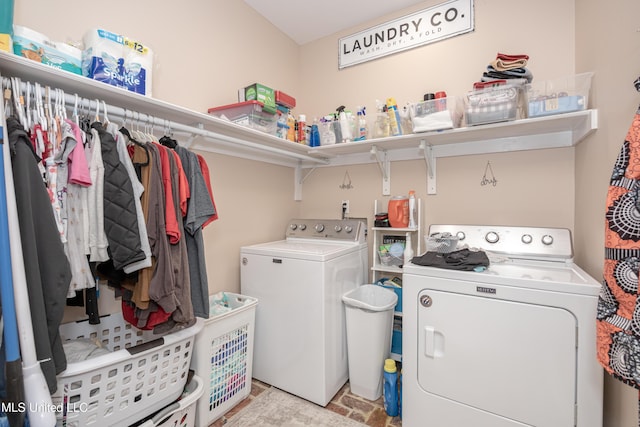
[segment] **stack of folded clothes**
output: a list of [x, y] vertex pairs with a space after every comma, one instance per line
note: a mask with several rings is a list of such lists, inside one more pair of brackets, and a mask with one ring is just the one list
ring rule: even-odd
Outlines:
[[497, 80], [514, 79], [526, 79], [527, 83], [531, 83], [533, 76], [530, 70], [526, 68], [529, 57], [528, 55], [513, 55], [498, 53], [495, 60], [492, 61], [483, 74], [481, 81], [486, 82]]

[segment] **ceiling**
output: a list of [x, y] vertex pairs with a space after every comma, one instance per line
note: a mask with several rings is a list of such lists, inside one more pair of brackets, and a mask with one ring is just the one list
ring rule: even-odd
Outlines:
[[320, 2], [312, 0], [244, 0], [246, 3], [297, 43], [303, 45], [329, 35], [364, 23], [397, 11], [423, 2], [425, 0], [324, 0]]

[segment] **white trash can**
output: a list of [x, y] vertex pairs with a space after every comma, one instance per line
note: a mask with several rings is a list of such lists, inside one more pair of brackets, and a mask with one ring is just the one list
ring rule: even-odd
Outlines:
[[392, 291], [377, 285], [366, 284], [344, 294], [342, 298], [345, 308], [346, 315], [347, 349], [350, 387], [352, 393], [372, 401], [376, 400], [382, 395], [383, 379], [383, 368], [384, 360], [390, 356], [394, 308], [397, 301], [397, 295]]

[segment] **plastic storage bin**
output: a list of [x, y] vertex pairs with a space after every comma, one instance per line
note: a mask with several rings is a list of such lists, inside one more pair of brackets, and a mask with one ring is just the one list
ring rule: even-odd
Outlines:
[[411, 104], [409, 110], [413, 133], [450, 129], [459, 126], [456, 123], [456, 98], [453, 97], [435, 99]]
[[275, 136], [277, 132], [277, 123], [278, 117], [277, 113], [273, 113], [265, 111], [261, 102], [253, 100], [217, 107], [208, 108], [208, 113], [216, 117], [227, 120], [239, 125], [267, 133]]
[[527, 113], [528, 117], [538, 117], [584, 110], [588, 108], [589, 95], [593, 73], [588, 72], [561, 78], [539, 82], [535, 81], [527, 86]]
[[195, 424], [196, 414], [196, 403], [203, 393], [204, 388], [202, 379], [194, 375], [186, 386], [182, 395], [178, 400], [157, 413], [153, 417], [141, 424], [136, 424], [136, 427], [199, 427]]
[[198, 318], [193, 326], [162, 336], [154, 335], [152, 331], [142, 331], [125, 322], [119, 313], [101, 317], [101, 324], [91, 325], [87, 320], [62, 324], [59, 329], [63, 341], [86, 339], [98, 341], [111, 352], [80, 362], [69, 363], [66, 370], [57, 376], [57, 392], [52, 396], [53, 404], [63, 409], [57, 415], [57, 426], [80, 427], [127, 426], [160, 410], [176, 400], [182, 393], [187, 380], [196, 335], [203, 327], [204, 321]]
[[465, 120], [467, 125], [477, 125], [498, 122], [515, 120], [522, 116], [523, 104], [522, 106], [524, 81], [517, 79], [513, 82], [502, 81], [494, 82], [489, 82], [468, 93], [465, 99]]
[[204, 381], [204, 392], [197, 404], [197, 426], [208, 426], [231, 409], [250, 394], [251, 389], [252, 367], [256, 308], [259, 301], [255, 298], [227, 292], [209, 296], [212, 307], [216, 300], [226, 300], [228, 311], [221, 314], [213, 314], [205, 322], [203, 329], [196, 337], [194, 353], [192, 360], [192, 368]]
[[378, 399], [382, 395], [383, 373], [382, 367], [385, 359], [389, 358], [391, 347], [391, 339], [393, 324], [393, 309], [397, 302], [397, 295], [393, 292], [378, 285], [366, 284], [344, 294], [342, 299], [345, 306], [347, 337], [347, 349], [350, 387], [352, 393], [373, 401]]

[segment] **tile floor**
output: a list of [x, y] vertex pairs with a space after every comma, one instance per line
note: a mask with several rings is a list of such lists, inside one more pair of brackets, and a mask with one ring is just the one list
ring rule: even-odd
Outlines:
[[[325, 410], [333, 412], [359, 422], [370, 427], [398, 427], [402, 425], [400, 417], [389, 417], [384, 410], [382, 397], [374, 402], [365, 399], [355, 395], [350, 392], [349, 383], [347, 382], [326, 407]], [[221, 427], [238, 412], [245, 407], [251, 404], [253, 399], [271, 386], [254, 379], [252, 382], [251, 394], [245, 399], [215, 422], [209, 427]]]

